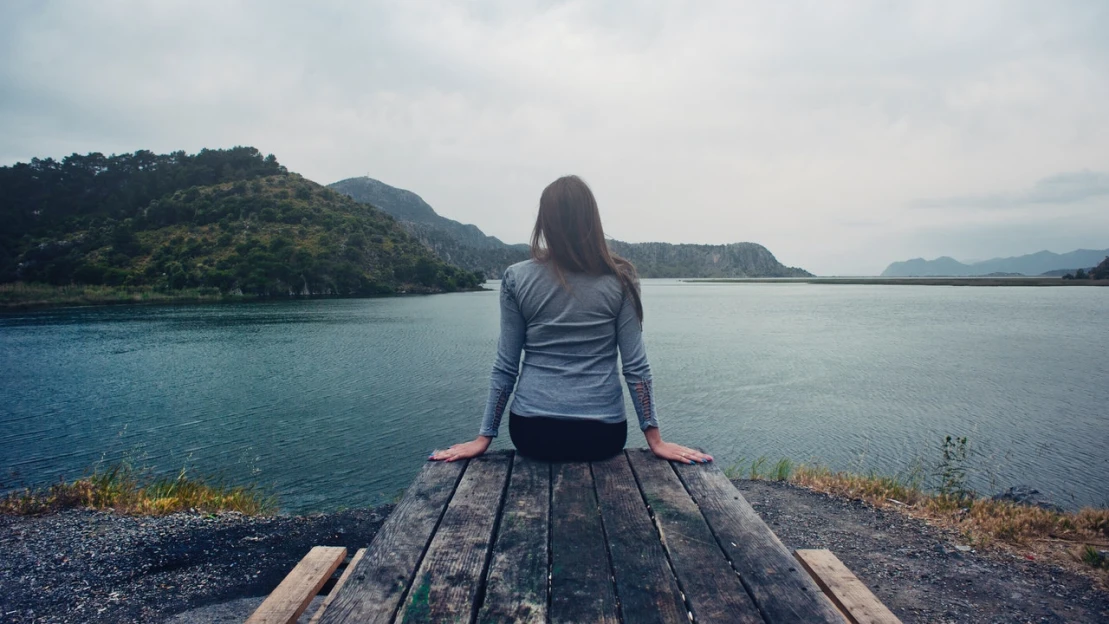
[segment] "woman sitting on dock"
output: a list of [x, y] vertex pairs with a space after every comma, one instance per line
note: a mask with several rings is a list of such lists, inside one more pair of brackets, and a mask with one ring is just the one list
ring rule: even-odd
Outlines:
[[[607, 247], [595, 198], [586, 184], [575, 175], [556, 179], [543, 191], [531, 243], [532, 259], [512, 265], [504, 271], [500, 293], [501, 329], [487, 406], [477, 439], [434, 452], [429, 459], [451, 461], [479, 456], [485, 452], [496, 435], [509, 398], [515, 389], [509, 420], [509, 434], [520, 454], [548, 461], [594, 461], [614, 456], [624, 448], [627, 432], [623, 395], [617, 368], [617, 348], [639, 424], [653, 453], [661, 458], [692, 463], [712, 461], [712, 456], [662, 439], [656, 417], [650, 370], [642, 339], [643, 310], [636, 271], [630, 262], [612, 254]], [[520, 370], [521, 351], [527, 352]]]

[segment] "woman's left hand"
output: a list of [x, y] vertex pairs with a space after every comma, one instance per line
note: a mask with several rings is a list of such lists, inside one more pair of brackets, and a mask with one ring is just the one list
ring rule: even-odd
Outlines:
[[493, 438], [485, 436], [479, 436], [474, 440], [454, 445], [445, 450], [433, 452], [429, 457], [430, 460], [440, 460], [449, 462], [457, 460], [472, 458], [482, 455], [488, 448]]

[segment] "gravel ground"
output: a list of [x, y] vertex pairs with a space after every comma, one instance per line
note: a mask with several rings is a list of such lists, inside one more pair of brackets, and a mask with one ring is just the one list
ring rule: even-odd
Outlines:
[[[0, 623], [114, 622], [240, 622], [313, 545], [342, 545], [351, 550], [367, 545], [380, 527], [390, 507], [311, 516], [254, 518], [231, 513], [214, 516], [178, 514], [162, 517], [127, 517], [108, 512], [70, 511], [39, 517], [0, 516]], [[894, 512], [875, 509], [863, 503], [823, 495], [783, 483], [736, 481], [736, 485], [789, 548], [829, 548], [905, 622], [1109, 622], [1109, 593], [1099, 590], [1087, 579], [1064, 570], [1003, 553], [963, 551], [957, 536]]]
[[70, 511], [39, 517], [0, 516], [0, 623], [36, 623], [161, 622], [173, 614], [228, 601], [266, 595], [313, 545], [345, 545], [351, 553], [373, 540], [390, 507], [299, 517], [248, 517], [234, 513], [207, 516], [181, 513], [162, 517], [127, 517], [108, 512]]
[[785, 483], [741, 480], [733, 482], [790, 550], [801, 548], [828, 548], [904, 622], [1014, 623], [1035, 622], [1109, 622], [1109, 593], [1097, 588], [1090, 580], [1053, 565], [1038, 563], [1008, 553], [969, 551], [957, 536], [896, 512], [876, 509], [864, 503], [829, 496]]

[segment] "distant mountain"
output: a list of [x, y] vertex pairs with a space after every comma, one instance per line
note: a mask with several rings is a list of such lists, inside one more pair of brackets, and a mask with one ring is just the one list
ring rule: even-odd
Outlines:
[[652, 278], [678, 278], [691, 277], [714, 278], [739, 277], [812, 277], [812, 274], [802, 269], [782, 265], [768, 249], [755, 243], [735, 243], [723, 245], [676, 244], [654, 242], [633, 244], [610, 239], [608, 243], [611, 250], [635, 264], [641, 277]]
[[476, 226], [461, 223], [439, 215], [421, 198], [413, 192], [397, 188], [368, 177], [346, 179], [329, 185], [331, 189], [348, 196], [359, 202], [369, 204], [395, 217], [407, 231], [435, 253], [440, 259], [472, 271], [481, 271], [489, 278], [498, 279], [505, 267], [530, 257], [527, 245], [508, 245], [494, 237], [486, 235]]
[[919, 258], [890, 264], [882, 274], [883, 277], [981, 276], [1001, 273], [1037, 276], [1063, 269], [1073, 269], [1073, 267], [1091, 267], [1096, 265], [1109, 255], [1109, 249], [1103, 250], [1077, 250], [1069, 253], [1061, 254], [1045, 251], [1017, 257], [1001, 258], [966, 264], [949, 257], [941, 257], [934, 260], [926, 260]]
[[[331, 188], [360, 202], [368, 203], [395, 217], [405, 229], [432, 250], [443, 260], [473, 271], [483, 271], [489, 278], [498, 279], [507, 266], [530, 257], [528, 244], [507, 245], [495, 237], [485, 235], [478, 227], [457, 222], [439, 215], [415, 193], [394, 187], [368, 177], [358, 177], [330, 184]], [[736, 243], [725, 245], [709, 245], [654, 243], [627, 243], [610, 239], [608, 243], [612, 251], [635, 263], [641, 277], [808, 277], [812, 275], [801, 269], [783, 266], [765, 247], [752, 243]]]

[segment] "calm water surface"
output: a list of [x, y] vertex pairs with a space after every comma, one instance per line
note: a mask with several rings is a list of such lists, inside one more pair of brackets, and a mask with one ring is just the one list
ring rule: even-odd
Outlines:
[[[141, 464], [171, 473], [187, 465], [195, 472], [272, 486], [284, 510], [295, 512], [377, 504], [394, 498], [419, 470], [429, 451], [477, 434], [498, 331], [497, 293], [485, 292], [421, 297], [193, 306], [83, 308], [0, 315], [0, 489], [78, 476], [97, 461], [129, 455]], [[656, 381], [657, 402], [665, 438], [707, 448], [724, 467], [742, 458], [818, 460], [837, 468], [897, 472], [917, 462], [935, 463], [944, 434], [965, 435], [971, 440], [973, 485], [983, 491], [1029, 483], [1066, 506], [1109, 503], [1109, 288], [996, 288], [763, 284], [698, 284], [648, 280], [644, 286], [646, 342]], [[637, 428], [632, 426], [629, 445], [644, 445]], [[510, 447], [505, 426], [494, 448]]]

